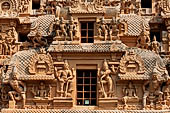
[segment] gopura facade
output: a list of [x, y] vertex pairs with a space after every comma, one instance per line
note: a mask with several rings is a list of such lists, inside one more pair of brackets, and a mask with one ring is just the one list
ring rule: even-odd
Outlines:
[[170, 45], [169, 41], [170, 33], [170, 0], [0, 0], [0, 64], [1, 68], [0, 97], [0, 108], [2, 113], [11, 113], [40, 112], [44, 113], [59, 112], [115, 112], [119, 113], [128, 112], [142, 113], [146, 112], [162, 112], [166, 113], [170, 112], [170, 94], [169, 59]]

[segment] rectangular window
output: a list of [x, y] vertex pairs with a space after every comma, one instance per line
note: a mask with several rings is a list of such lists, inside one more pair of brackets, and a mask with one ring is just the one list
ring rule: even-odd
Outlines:
[[152, 8], [152, 0], [141, 0], [141, 8]]
[[94, 41], [94, 36], [93, 38], [94, 34], [94, 22], [81, 22], [81, 43], [93, 43]]
[[96, 97], [97, 92], [96, 94], [97, 74], [97, 70], [77, 70], [77, 105], [92, 106], [96, 105], [96, 98], [97, 96]]
[[40, 0], [32, 0], [32, 9], [39, 9], [40, 7]]

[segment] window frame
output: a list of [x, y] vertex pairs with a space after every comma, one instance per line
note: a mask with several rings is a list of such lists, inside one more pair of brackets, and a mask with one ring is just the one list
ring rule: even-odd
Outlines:
[[[97, 88], [97, 70], [95, 69], [77, 69], [76, 72], [77, 73], [76, 80], [76, 105], [79, 106], [87, 106], [85, 107], [93, 106], [97, 106], [98, 97]], [[78, 73], [80, 70], [82, 73], [91, 72], [90, 74], [90, 76], [84, 76], [84, 73], [82, 77], [79, 76]], [[84, 83], [85, 81], [85, 79], [90, 79], [90, 84], [86, 84]], [[85, 93], [89, 93], [90, 95], [90, 97], [89, 98], [85, 98]], [[88, 86], [90, 87], [89, 91], [85, 91], [85, 87], [83, 86]], [[78, 92], [79, 94], [82, 93], [83, 95], [83, 97], [82, 98], [78, 98]], [[80, 79], [83, 79], [83, 84], [79, 84], [78, 81], [79, 80], [80, 82]], [[82, 86], [83, 88], [82, 92], [81, 90], [78, 90], [78, 86]], [[89, 104], [86, 105], [85, 103], [85, 99], [90, 101]], [[94, 78], [96, 82], [95, 84], [91, 84], [92, 83], [92, 78], [94, 81]], [[95, 86], [95, 91], [91, 89], [92, 87], [90, 86]], [[95, 93], [95, 98], [91, 98], [93, 93]], [[78, 100], [82, 100], [82, 103], [80, 104], [78, 104]], [[95, 104], [93, 104], [92, 105], [91, 100], [95, 100]], [[94, 72], [95, 72], [95, 75], [93, 76], [91, 76], [91, 73]]]
[[[80, 43], [94, 43], [94, 38], [95, 34], [94, 36], [95, 30], [95, 21], [80, 21], [80, 36], [81, 34], [80, 38], [81, 37], [80, 41], [82, 42]], [[86, 36], [82, 36], [82, 31], [85, 31], [86, 32]], [[82, 24], [86, 24], [86, 28], [83, 28], [82, 30]], [[89, 30], [89, 24], [93, 24], [93, 28], [90, 28]], [[92, 35], [90, 37], [89, 35], [89, 31], [91, 31]], [[85, 41], [84, 41], [81, 39], [85, 39]], [[91, 41], [89, 41], [90, 38]]]

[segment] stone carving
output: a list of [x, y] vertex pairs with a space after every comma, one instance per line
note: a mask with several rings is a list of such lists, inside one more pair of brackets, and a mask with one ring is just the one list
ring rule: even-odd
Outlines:
[[54, 38], [55, 42], [56, 40], [61, 41], [59, 40], [66, 41], [73, 41], [77, 39], [78, 37], [77, 23], [73, 18], [72, 16], [68, 22], [68, 20], [64, 20], [63, 16], [60, 20], [57, 18], [56, 21], [51, 24], [50, 28], [54, 30], [52, 31], [54, 31], [56, 36]]
[[123, 101], [125, 106], [124, 107], [126, 110], [128, 107], [128, 102], [134, 102], [134, 103], [139, 101], [139, 97], [137, 95], [137, 87], [135, 87], [131, 81], [130, 81], [127, 86], [123, 88], [124, 98], [123, 96]]
[[128, 25], [126, 21], [125, 20], [124, 18], [123, 20], [119, 20], [119, 25], [118, 23], [119, 31], [119, 35], [121, 36], [129, 34], [128, 33]]
[[144, 64], [142, 58], [135, 54], [133, 50], [129, 51], [131, 52], [126, 52], [126, 54], [121, 58], [120, 63], [120, 73], [125, 74], [130, 73], [143, 74], [145, 70], [144, 68]]
[[[66, 23], [63, 17], [62, 16], [60, 23], [61, 35], [62, 36], [67, 37], [68, 33], [67, 35], [66, 29], [67, 31]], [[65, 39], [66, 41], [66, 38]]]
[[138, 37], [137, 42], [137, 47], [144, 49], [148, 49], [148, 48], [150, 44], [150, 42], [149, 31], [145, 30], [144, 30], [140, 33], [142, 34]]
[[27, 0], [21, 0], [20, 3], [19, 8], [19, 12], [22, 13], [28, 12], [28, 9], [29, 5]]
[[156, 51], [154, 52], [158, 54], [160, 49], [159, 50], [160, 46], [160, 44], [157, 40], [156, 42], [156, 36], [154, 36], [153, 41], [151, 43], [151, 50], [154, 51]]
[[67, 60], [65, 60], [64, 65], [62, 70], [58, 70], [56, 66], [55, 69], [55, 73], [57, 74], [55, 74], [57, 79], [59, 83], [59, 91], [56, 92], [59, 93], [60, 93], [60, 97], [71, 97], [72, 91], [73, 91], [73, 87], [72, 85], [73, 79], [75, 75], [75, 71], [73, 67], [72, 70], [69, 68], [69, 64], [68, 64]]
[[109, 28], [109, 34], [110, 40], [111, 42], [114, 38], [114, 40], [118, 39], [118, 35], [117, 37], [119, 31], [116, 18], [112, 17], [112, 18]]
[[159, 75], [159, 72], [158, 74], [156, 67], [153, 71], [153, 72], [149, 81], [145, 81], [143, 85], [143, 89], [144, 93], [143, 98], [143, 106], [144, 108], [142, 109], [154, 109], [156, 104], [160, 103], [163, 99], [163, 93], [161, 89], [162, 83], [165, 81], [167, 81], [167, 78]]
[[11, 54], [15, 53], [15, 51], [16, 43], [18, 39], [18, 35], [14, 27], [12, 27], [12, 28], [5, 32], [8, 32], [6, 34], [2, 33], [0, 33], [0, 43], [2, 47], [1, 50], [2, 48], [2, 53], [0, 54], [5, 55], [13, 55]]
[[16, 102], [17, 101], [21, 101], [22, 99], [22, 107], [25, 108], [26, 96], [25, 92], [26, 94], [26, 84], [23, 82], [19, 80], [17, 80], [17, 75], [18, 77], [16, 66], [19, 64], [17, 64], [12, 67], [11, 68], [11, 69], [13, 73], [9, 79], [10, 80], [5, 80], [4, 79], [3, 84], [5, 84], [9, 83], [12, 88], [12, 90], [8, 92], [9, 95], [11, 99], [14, 103], [14, 107]]
[[157, 9], [158, 7], [161, 12], [162, 12], [162, 16], [169, 15], [170, 11], [170, 1], [168, 0], [159, 0], [158, 3]]
[[115, 79], [114, 75], [115, 73], [115, 69], [113, 64], [110, 70], [107, 62], [105, 58], [103, 65], [103, 69], [102, 70], [98, 69], [99, 85], [99, 89], [102, 94], [101, 95], [102, 98], [111, 98], [115, 96], [115, 84], [116, 86]]
[[139, 12], [140, 8], [140, 4], [139, 0], [135, 0], [131, 1], [127, 0], [122, 0], [121, 2], [121, 6], [120, 10], [121, 8], [120, 13], [123, 14], [137, 14]]
[[0, 3], [0, 7], [1, 5], [0, 10], [0, 16], [3, 17], [16, 17], [18, 15], [17, 11], [18, 1], [14, 0], [1, 0]]
[[163, 93], [163, 97], [164, 105], [166, 105], [166, 107], [170, 105], [170, 82], [169, 79], [166, 83], [166, 84], [162, 89]]
[[73, 17], [71, 17], [70, 23], [68, 27], [69, 31], [69, 35], [71, 39], [72, 42], [74, 40], [73, 36], [74, 37], [76, 38], [77, 36], [77, 32], [78, 32], [77, 28], [77, 24], [76, 26], [74, 19], [73, 21]]
[[98, 37], [101, 38], [102, 38], [103, 35], [104, 37], [104, 41], [108, 40], [107, 39], [108, 33], [108, 26], [107, 26], [105, 21], [104, 18], [104, 16], [99, 23], [98, 28]]
[[47, 39], [43, 37], [40, 31], [36, 31], [36, 33], [34, 37], [28, 37], [32, 42], [33, 43], [33, 47], [36, 48], [38, 46], [47, 46], [48, 45], [47, 40]]
[[82, 2], [79, 0], [75, 0], [71, 1], [72, 3], [69, 9], [69, 12], [74, 14], [75, 13], [104, 13], [105, 11], [105, 7], [103, 5], [103, 1], [96, 0], [92, 1], [94, 2], [86, 0]]
[[40, 82], [38, 86], [33, 86], [31, 90], [32, 93], [35, 99], [44, 98], [51, 98], [51, 89], [52, 89], [51, 85], [47, 86], [49, 87], [47, 88], [44, 82]]
[[32, 58], [32, 60], [29, 67], [29, 73], [35, 75], [51, 75], [55, 72], [54, 71], [53, 61], [50, 54], [48, 53], [46, 53], [45, 48], [41, 48], [40, 51], [40, 53], [39, 54], [35, 54]]

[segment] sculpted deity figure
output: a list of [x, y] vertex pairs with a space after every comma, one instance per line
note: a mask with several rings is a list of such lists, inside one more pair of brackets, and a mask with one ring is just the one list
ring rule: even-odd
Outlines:
[[28, 9], [28, 5], [25, 0], [21, 0], [21, 2], [19, 8], [19, 12], [22, 13], [26, 12]]
[[141, 34], [142, 35], [138, 37], [137, 42], [137, 47], [144, 49], [148, 49], [148, 47], [150, 44], [150, 42], [149, 31], [143, 30]]
[[[61, 31], [62, 35], [63, 36], [67, 37], [67, 34], [66, 29], [66, 27], [67, 29], [66, 24], [63, 17], [61, 17], [60, 26]], [[66, 38], [65, 39], [66, 41]]]
[[104, 41], [108, 40], [107, 39], [108, 33], [108, 27], [105, 22], [104, 18], [104, 16], [101, 20], [98, 30], [99, 28], [98, 32], [99, 31], [98, 37], [99, 36], [100, 38], [103, 33], [104, 35]]
[[100, 82], [99, 85], [100, 83], [100, 88], [99, 88], [102, 92], [103, 94], [101, 95], [105, 98], [109, 97], [113, 97], [115, 92], [114, 93], [115, 89], [115, 81], [114, 81], [112, 76], [115, 72], [114, 66], [110, 67], [112, 68], [110, 70], [107, 62], [105, 59], [103, 66], [103, 70], [100, 71], [100, 69], [98, 70], [99, 82]]
[[123, 20], [119, 21], [119, 34], [122, 35], [127, 35], [128, 31], [128, 27], [127, 22], [124, 18]]
[[151, 43], [151, 47], [152, 51], [156, 51], [154, 52], [158, 54], [159, 52], [160, 43], [156, 40], [156, 36], [154, 36], [153, 41]]
[[109, 35], [111, 42], [112, 40], [112, 36], [117, 36], [117, 35], [119, 31], [117, 27], [117, 23], [116, 18], [113, 17], [111, 23], [109, 27]]
[[71, 41], [75, 40], [73, 39], [74, 35], [76, 36], [77, 31], [76, 26], [74, 22], [73, 17], [71, 17], [70, 23], [68, 27], [69, 31], [69, 35], [71, 39]]
[[40, 31], [36, 31], [36, 33], [34, 37], [29, 37], [33, 44], [33, 46], [34, 48], [38, 46], [43, 46], [41, 45], [45, 46], [49, 44], [47, 44], [47, 39], [43, 38], [41, 32]]
[[61, 9], [61, 4], [58, 3], [55, 7], [55, 15], [58, 19], [59, 18]]
[[123, 101], [125, 105], [126, 108], [128, 100], [129, 100], [133, 98], [138, 99], [136, 92], [137, 94], [137, 88], [131, 83], [133, 82], [129, 82], [128, 86], [126, 86], [123, 90], [123, 92], [125, 96], [123, 97]]
[[75, 74], [74, 69], [73, 67], [72, 70], [70, 70], [69, 65], [67, 61], [68, 60], [65, 60], [63, 68], [63, 70], [61, 70], [57, 71], [57, 68], [55, 68], [56, 74], [56, 76], [58, 80], [60, 85], [60, 89], [59, 89], [61, 94], [60, 97], [71, 97], [71, 93], [73, 89], [71, 88], [73, 87], [72, 84], [74, 76], [74, 72]]
[[[163, 91], [162, 93], [161, 89], [161, 85], [162, 83], [159, 79], [160, 75], [156, 74], [158, 73], [153, 72], [152, 76], [150, 80], [151, 81], [146, 81], [143, 85], [143, 89], [144, 93], [143, 98], [143, 106], [145, 110], [147, 99], [147, 98], [151, 98], [148, 100], [150, 101], [150, 105], [153, 105], [153, 101], [155, 100], [160, 101], [162, 100]], [[154, 100], [153, 99], [154, 96]], [[156, 98], [157, 97], [159, 98]]]
[[4, 55], [8, 55], [9, 52], [7, 43], [6, 42], [5, 36], [1, 35], [0, 36], [0, 44], [2, 44], [2, 53], [0, 54]]
[[15, 65], [13, 68], [13, 72], [10, 79], [8, 80], [4, 80], [3, 82], [4, 84], [9, 83], [13, 90], [8, 92], [9, 95], [13, 102], [14, 100], [14, 102], [17, 101], [22, 100], [23, 104], [23, 108], [25, 108], [26, 97], [25, 92], [26, 94], [26, 86], [24, 82], [17, 80], [17, 70]]
[[15, 47], [14, 43], [15, 45], [15, 39], [13, 30], [9, 30], [8, 32], [5, 40], [8, 48], [7, 49], [9, 55], [12, 55]]
[[40, 82], [39, 86], [33, 86], [31, 90], [32, 93], [35, 98], [41, 98], [50, 97], [51, 87], [51, 86], [50, 84], [47, 90], [46, 86], [44, 82]]

